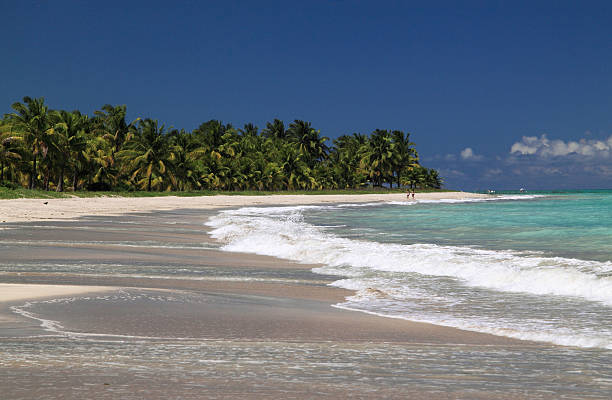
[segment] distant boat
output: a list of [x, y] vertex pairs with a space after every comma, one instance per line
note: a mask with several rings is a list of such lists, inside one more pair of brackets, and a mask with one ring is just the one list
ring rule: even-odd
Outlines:
[[521, 193], [525, 193], [526, 191], [526, 189], [522, 188], [520, 188], [519, 192]]
[[494, 190], [487, 190], [487, 193], [490, 194], [494, 194], [497, 192]]

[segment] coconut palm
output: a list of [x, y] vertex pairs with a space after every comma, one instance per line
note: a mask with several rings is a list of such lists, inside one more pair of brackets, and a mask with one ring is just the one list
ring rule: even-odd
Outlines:
[[215, 157], [208, 155], [203, 159], [204, 163], [202, 169], [199, 179], [201, 186], [207, 189], [216, 190], [223, 189], [224, 177], [229, 168], [223, 165], [220, 160]]
[[124, 167], [130, 175], [130, 181], [135, 183], [142, 188], [151, 191], [153, 186], [160, 188], [167, 188], [171, 187], [174, 178], [169, 167], [173, 158], [167, 134], [165, 134], [165, 125], [159, 126], [158, 121], [147, 118], [147, 119], [139, 121], [138, 126], [129, 133], [124, 148], [118, 153], [118, 157], [124, 162]]
[[347, 188], [355, 187], [361, 184], [365, 181], [366, 175], [363, 168], [360, 167], [361, 156], [365, 147], [367, 147], [368, 141], [367, 136], [355, 132], [353, 135], [342, 135], [334, 141], [334, 146], [330, 154], [331, 166], [334, 169], [336, 177], [336, 182], [340, 187]]
[[262, 131], [262, 135], [264, 138], [279, 139], [283, 140], [287, 138], [287, 132], [285, 129], [283, 121], [278, 119], [274, 119], [274, 121], [270, 123], [269, 121], [266, 125], [266, 128]]
[[[51, 147], [50, 158], [53, 162], [59, 173], [56, 189], [59, 193], [64, 190], [64, 175], [67, 167], [75, 170], [75, 163], [79, 162], [81, 153], [85, 150], [87, 142], [85, 130], [88, 126], [88, 122], [89, 118], [78, 111], [69, 112], [62, 110], [60, 111], [52, 111], [50, 114], [51, 127], [48, 131], [48, 135], [52, 138], [49, 142]], [[73, 178], [73, 188], [75, 186]]]
[[258, 127], [251, 123], [246, 123], [243, 128], [239, 130], [240, 134], [243, 136], [257, 136], [258, 134]]
[[392, 176], [392, 170], [394, 150], [395, 145], [392, 140], [391, 134], [386, 130], [381, 130], [377, 129], [371, 135], [368, 146], [364, 146], [362, 150], [361, 167], [365, 169], [373, 182], [374, 186], [382, 186], [383, 183], [391, 180]]
[[[17, 161], [21, 159], [21, 155], [19, 153], [18, 145], [22, 139], [15, 131], [14, 133], [10, 124], [0, 123], [0, 182], [3, 182], [5, 177], [5, 168], [8, 168], [10, 174], [11, 168]], [[12, 174], [8, 175], [12, 177]]]
[[221, 178], [221, 183], [224, 190], [234, 191], [244, 189], [247, 177], [240, 168], [242, 163], [237, 159], [235, 159], [230, 162]]
[[203, 145], [212, 151], [217, 150], [223, 143], [223, 136], [227, 133], [235, 132], [235, 131], [231, 124], [224, 125], [221, 121], [215, 120], [210, 120], [202, 124], [192, 132], [202, 147]]
[[126, 105], [121, 105], [113, 106], [109, 104], [105, 104], [100, 110], [94, 112], [96, 119], [96, 125], [95, 130], [97, 134], [107, 139], [111, 144], [113, 153], [117, 152], [121, 147], [125, 141], [130, 130], [141, 119], [139, 118], [129, 123], [126, 122], [127, 109]]
[[291, 141], [297, 144], [300, 152], [304, 155], [303, 160], [310, 168], [314, 167], [316, 162], [325, 159], [329, 150], [328, 146], [326, 145], [327, 137], [320, 137], [320, 131], [313, 129], [310, 122], [299, 120], [295, 120], [290, 126], [287, 132]]
[[175, 180], [175, 188], [180, 191], [189, 190], [199, 187], [197, 176], [195, 161], [203, 154], [203, 149], [198, 146], [192, 135], [187, 133], [183, 130], [175, 130], [169, 133], [172, 156], [172, 161], [171, 166]]
[[23, 103], [17, 102], [12, 104], [12, 108], [16, 111], [7, 115], [8, 121], [13, 127], [18, 132], [22, 135], [25, 145], [29, 150], [32, 162], [28, 186], [31, 189], [35, 189], [38, 172], [37, 171], [37, 163], [39, 156], [43, 158], [46, 157], [49, 147], [49, 138], [47, 132], [50, 125], [48, 112], [48, 108], [44, 103], [44, 98], [33, 99], [27, 96], [23, 98]]
[[290, 190], [299, 189], [309, 189], [316, 184], [307, 165], [302, 159], [303, 155], [296, 147], [290, 144], [286, 144], [281, 147], [276, 155], [279, 161], [279, 166], [283, 172], [285, 187]]
[[63, 175], [71, 173], [73, 190], [84, 184], [89, 190], [126, 188], [136, 186], [150, 191], [163, 189], [184, 190], [202, 189], [225, 190], [249, 189], [264, 190], [338, 188], [352, 188], [361, 186], [369, 180], [376, 186], [403, 184], [413, 187], [440, 187], [443, 181], [436, 171], [420, 166], [414, 144], [409, 139], [409, 135], [399, 131], [376, 130], [369, 136], [358, 134], [340, 136], [329, 148], [327, 139], [306, 120], [294, 120], [287, 129], [279, 118], [268, 122], [260, 135], [256, 126], [249, 122], [238, 130], [217, 120], [209, 120], [190, 133], [174, 130], [168, 132], [153, 119], [126, 122], [126, 105], [113, 106], [106, 104], [90, 118], [78, 112], [49, 111], [42, 98], [23, 97], [23, 102], [13, 104], [13, 112], [0, 121], [0, 179], [4, 179], [8, 170], [11, 179], [27, 182], [27, 186], [34, 189], [42, 175], [45, 189], [57, 182], [56, 189], [62, 192], [67, 181]]
[[338, 183], [336, 174], [331, 163], [326, 161], [327, 162], [320, 163], [316, 165], [312, 172], [314, 177], [315, 183], [312, 188], [320, 190], [325, 188], [330, 189], [337, 189], [340, 187]]
[[430, 186], [427, 184], [428, 180], [428, 169], [418, 165], [415, 166], [410, 168], [407, 173], [402, 179], [403, 184], [412, 188], [424, 188]]
[[271, 163], [267, 163], [263, 169], [261, 176], [261, 185], [262, 189], [275, 191], [280, 190], [284, 187], [284, 176], [282, 168], [274, 162], [269, 162]]
[[85, 152], [83, 152], [84, 158], [84, 162], [76, 165], [73, 177], [73, 191], [78, 188], [80, 174], [86, 174], [87, 185], [88, 189], [101, 190], [109, 190], [117, 185], [119, 176], [119, 170], [116, 164], [115, 156], [113, 154], [113, 147], [111, 143], [102, 136], [96, 136], [87, 140]]
[[396, 178], [397, 186], [400, 187], [402, 175], [407, 172], [407, 169], [417, 165], [418, 161], [418, 156], [414, 147], [414, 143], [409, 140], [410, 133], [403, 134], [405, 133], [395, 129], [391, 134], [394, 146], [394, 150], [392, 166], [393, 174]]
[[438, 171], [434, 169], [427, 169], [426, 184], [427, 187], [436, 188], [434, 189], [438, 189], [442, 188], [443, 180], [439, 175]]

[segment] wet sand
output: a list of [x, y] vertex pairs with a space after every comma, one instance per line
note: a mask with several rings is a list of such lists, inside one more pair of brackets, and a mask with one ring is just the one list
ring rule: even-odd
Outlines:
[[[422, 323], [380, 317], [331, 307], [352, 293], [326, 285], [338, 278], [311, 273], [312, 266], [262, 256], [224, 252], [208, 237], [204, 223], [215, 209], [173, 207], [165, 211], [128, 213], [120, 216], [98, 215], [65, 220], [43, 221], [12, 217], [14, 222], [0, 225], [3, 265], [0, 275], [0, 337], [6, 347], [0, 370], [12, 379], [0, 384], [0, 389], [11, 398], [67, 398], [144, 398], [137, 393], [147, 393], [146, 398], [344, 398], [351, 395], [363, 398], [421, 398], [434, 399], [467, 398], [530, 398], [522, 394], [472, 385], [458, 363], [459, 371], [428, 375], [427, 371], [393, 379], [393, 371], [409, 368], [404, 362], [413, 356], [425, 367], [431, 358], [447, 366], [458, 352], [489, 355], [496, 361], [496, 354], [522, 354], [549, 348], [545, 345]], [[224, 354], [234, 360], [203, 372], [197, 353], [188, 353], [189, 346], [197, 347], [199, 352], [216, 351], [217, 363]], [[137, 347], [142, 355], [137, 364], [122, 367], [122, 354], [133, 352]], [[286, 370], [286, 380], [276, 374], [294, 359], [307, 370], [300, 372]], [[32, 302], [25, 307], [23, 300], [49, 296], [66, 300]], [[350, 363], [358, 372], [367, 367], [358, 377], [341, 373]], [[40, 323], [51, 319], [62, 327], [51, 331]], [[105, 355], [98, 364], [84, 361]], [[249, 356], [252, 363], [244, 366], [239, 361]], [[402, 358], [394, 358], [394, 352], [407, 352]], [[32, 347], [41, 351], [25, 357]], [[338, 382], [328, 381], [327, 376], [338, 376]], [[178, 374], [179, 361], [186, 370]], [[185, 349], [184, 360], [176, 355]], [[24, 311], [40, 319], [28, 318]], [[269, 358], [277, 351], [279, 359]]]
[[[203, 337], [221, 340], [227, 338], [228, 332], [241, 332], [230, 337], [247, 340], [257, 339], [314, 341], [354, 341], [474, 344], [511, 344], [519, 341], [501, 337], [426, 324], [380, 317], [332, 308], [332, 304], [340, 302], [352, 292], [326, 285], [337, 278], [311, 273], [312, 265], [299, 264], [271, 257], [220, 251], [207, 234], [204, 223], [213, 211], [186, 210], [178, 212], [131, 214], [127, 225], [120, 217], [99, 217], [95, 220], [52, 223], [46, 228], [38, 223], [25, 223], [26, 229], [8, 229], [2, 232], [2, 242], [9, 245], [3, 249], [4, 262], [20, 266], [23, 262], [66, 266], [98, 263], [140, 265], [148, 273], [140, 275], [131, 271], [106, 272], [99, 266], [96, 273], [86, 274], [76, 268], [61, 267], [56, 271], [28, 272], [27, 267], [17, 272], [3, 271], [0, 279], [11, 291], [13, 298], [7, 295], [0, 298], [4, 303], [53, 295], [61, 297], [116, 288], [155, 289], [197, 293], [210, 299], [223, 299], [223, 303], [210, 301], [197, 309], [197, 317], [178, 321], [165, 319], [170, 315], [185, 314], [178, 311], [144, 310], [151, 322], [148, 326], [160, 325], [156, 329], [178, 329], [187, 337]], [[96, 314], [112, 315], [98, 333], [177, 337], [172, 333], [134, 331], [129, 322], [130, 315], [140, 313], [134, 309], [122, 316], [126, 306], [118, 309], [101, 302], [84, 314], [96, 319]], [[157, 267], [188, 265], [199, 267], [204, 273], [184, 279], [153, 272]], [[159, 245], [170, 241], [174, 247]], [[27, 243], [27, 254], [23, 250], [22, 243]], [[197, 327], [193, 323], [193, 318], [199, 321]], [[79, 322], [82, 329], [88, 324]]]

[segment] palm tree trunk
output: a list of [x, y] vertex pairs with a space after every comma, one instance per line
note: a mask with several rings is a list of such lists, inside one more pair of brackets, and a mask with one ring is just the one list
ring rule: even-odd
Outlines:
[[60, 174], [56, 191], [59, 192], [63, 192], [64, 190], [64, 166], [62, 165], [60, 170]]
[[37, 159], [36, 155], [34, 155], [33, 164], [32, 170], [29, 179], [29, 189], [33, 190], [35, 188], [35, 184], [36, 170]]
[[50, 170], [50, 168], [48, 165], [45, 173], [44, 184], [44, 189], [45, 191], [49, 191]]
[[152, 179], [152, 175], [153, 174], [149, 175], [148, 179], [148, 183], [147, 190], [149, 192], [151, 191]]
[[0, 163], [0, 182], [4, 181], [4, 163]]
[[76, 171], [75, 171], [73, 175], [72, 185], [73, 189], [73, 192], [76, 192], [78, 188], [77, 185], [78, 179], [78, 175]]

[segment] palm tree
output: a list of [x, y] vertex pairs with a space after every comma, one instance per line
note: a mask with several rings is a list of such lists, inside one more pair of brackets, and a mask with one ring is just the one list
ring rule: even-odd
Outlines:
[[245, 185], [247, 177], [242, 171], [240, 167], [242, 166], [239, 159], [234, 159], [230, 161], [230, 162], [226, 170], [221, 179], [223, 187], [226, 190], [233, 191], [243, 189]]
[[303, 135], [307, 135], [312, 128], [311, 123], [307, 121], [299, 120], [295, 119], [294, 122], [290, 123], [289, 127], [287, 130], [287, 135], [288, 139], [294, 142], [299, 142]]
[[[5, 172], [5, 167], [8, 167], [9, 173], [17, 160], [21, 160], [21, 156], [18, 151], [16, 144], [22, 140], [22, 139], [19, 135], [12, 131], [12, 127], [8, 124], [0, 123], [0, 182], [4, 182]], [[10, 177], [13, 174], [9, 174]]]
[[278, 157], [280, 167], [283, 172], [284, 177], [285, 187], [290, 190], [298, 189], [302, 188], [307, 190], [314, 183], [309, 168], [302, 160], [303, 154], [298, 151], [296, 147], [288, 143], [281, 147], [276, 157]]
[[125, 148], [119, 152], [118, 157], [125, 163], [124, 167], [130, 174], [130, 180], [133, 181], [137, 180], [137, 184], [148, 191], [152, 190], [153, 185], [160, 188], [166, 183], [166, 187], [170, 187], [170, 182], [164, 182], [165, 178], [169, 178], [172, 182], [174, 178], [169, 167], [173, 156], [165, 130], [164, 124], [160, 127], [157, 120], [147, 119], [139, 121], [138, 126], [129, 133], [126, 141]]
[[262, 135], [264, 138], [281, 139], [287, 139], [287, 132], [285, 129], [283, 121], [278, 119], [274, 119], [273, 123], [268, 122], [265, 129], [262, 131]]
[[[110, 159], [114, 162], [113, 149], [111, 149], [110, 144], [101, 137], [97, 137], [94, 132], [95, 118], [90, 118], [86, 115], [83, 115], [82, 128], [79, 141], [75, 141], [71, 154], [70, 166], [72, 170], [72, 190], [77, 191], [81, 182], [82, 177], [91, 174], [90, 165], [90, 161], [87, 157], [90, 144], [95, 143], [94, 139], [99, 138], [101, 142], [105, 142], [102, 147], [106, 149], [105, 154], [108, 153]], [[78, 142], [82, 140], [83, 144]]]
[[339, 185], [337, 181], [336, 176], [332, 167], [333, 167], [329, 161], [325, 161], [316, 165], [312, 172], [314, 177], [315, 183], [312, 188], [321, 190], [325, 188], [332, 189], [338, 189]]
[[246, 123], [243, 128], [239, 130], [242, 136], [257, 136], [258, 134], [258, 127], [251, 123]]
[[234, 129], [231, 124], [224, 125], [221, 121], [215, 120], [210, 120], [201, 124], [198, 128], [193, 131], [193, 135], [197, 138], [201, 145], [208, 147], [212, 151], [218, 149], [223, 143], [223, 136], [229, 132], [234, 132]]
[[410, 133], [403, 134], [405, 133], [399, 130], [395, 130], [391, 133], [394, 146], [393, 165], [393, 174], [397, 181], [397, 186], [400, 187], [402, 174], [406, 172], [408, 168], [415, 166], [418, 161], [418, 156], [414, 147], [414, 143], [409, 140]]
[[407, 173], [402, 179], [402, 184], [409, 186], [414, 189], [415, 188], [424, 188], [429, 186], [427, 182], [428, 173], [427, 169], [419, 165], [410, 168]]
[[364, 182], [366, 177], [360, 165], [361, 157], [363, 150], [368, 144], [368, 139], [366, 135], [355, 133], [352, 135], [342, 135], [334, 141], [334, 147], [329, 155], [332, 161], [331, 166], [334, 170], [336, 174], [336, 181], [339, 186], [346, 188], [350, 188], [355, 187]]
[[372, 134], [367, 147], [362, 148], [362, 152], [361, 167], [367, 170], [370, 177], [373, 181], [374, 186], [382, 186], [383, 183], [392, 177], [392, 163], [395, 147], [390, 134], [387, 130], [381, 130], [377, 129]]
[[[50, 141], [52, 158], [59, 172], [56, 190], [61, 193], [64, 189], [64, 178], [65, 170], [67, 166], [75, 170], [75, 165], [80, 159], [80, 154], [85, 150], [87, 142], [85, 134], [85, 130], [88, 125], [88, 119], [87, 115], [83, 115], [78, 111], [69, 112], [63, 110], [59, 111], [52, 111], [50, 115], [50, 120], [53, 126], [47, 131], [53, 140]], [[75, 185], [73, 180], [73, 190]]]
[[439, 175], [438, 171], [434, 169], [427, 169], [426, 180], [426, 184], [427, 186], [433, 188], [438, 189], [442, 188], [443, 180]]
[[126, 105], [121, 105], [113, 106], [109, 104], [105, 104], [100, 110], [94, 112], [97, 122], [95, 130], [97, 134], [107, 139], [112, 145], [113, 153], [117, 152], [121, 147], [125, 141], [130, 130], [141, 119], [139, 118], [129, 123], [126, 122], [127, 109]]
[[15, 112], [7, 115], [9, 121], [15, 129], [22, 134], [25, 144], [30, 151], [32, 159], [32, 165], [30, 174], [28, 187], [33, 190], [36, 186], [37, 172], [37, 164], [38, 156], [46, 157], [49, 147], [49, 139], [47, 133], [49, 126], [48, 108], [44, 103], [44, 98], [33, 99], [27, 96], [23, 98], [23, 103], [18, 102], [11, 104]]
[[216, 153], [215, 155], [219, 158], [229, 159], [233, 159], [240, 156], [240, 149], [241, 137], [236, 135], [234, 132], [228, 132], [223, 135], [221, 139], [222, 143], [216, 150], [217, 151], [213, 150], [213, 154]]
[[284, 178], [283, 171], [276, 162], [269, 162], [264, 166], [261, 176], [261, 187], [267, 190], [272, 190], [274, 191], [282, 189], [284, 184]]
[[203, 170], [199, 178], [202, 186], [208, 189], [217, 190], [222, 189], [224, 184], [223, 180], [228, 168], [221, 163], [218, 158], [208, 155], [204, 160]]
[[84, 158], [84, 162], [75, 164], [75, 169], [73, 177], [73, 191], [78, 187], [80, 173], [87, 171], [87, 175], [88, 189], [101, 190], [106, 190], [114, 188], [118, 182], [119, 171], [116, 165], [113, 146], [108, 140], [101, 136], [96, 136], [87, 140], [85, 152], [83, 152]]
[[171, 166], [173, 174], [175, 178], [175, 188], [180, 191], [189, 190], [199, 186], [197, 178], [196, 167], [194, 164], [195, 160], [199, 158], [202, 153], [202, 149], [197, 144], [191, 135], [182, 130], [175, 130], [169, 133], [171, 146], [172, 160]]
[[329, 149], [325, 142], [330, 139], [320, 136], [320, 131], [313, 129], [310, 122], [299, 120], [295, 120], [290, 126], [287, 132], [288, 132], [289, 138], [298, 145], [299, 150], [304, 156], [304, 160], [310, 168], [313, 168], [316, 162], [325, 159], [329, 150]]
[[259, 135], [257, 126], [249, 122], [238, 130], [217, 120], [206, 121], [191, 133], [171, 129], [169, 133], [155, 120], [149, 119], [126, 122], [126, 106], [106, 104], [91, 118], [76, 111], [49, 111], [42, 98], [24, 97], [22, 103], [13, 103], [13, 112], [0, 121], [0, 180], [5, 179], [7, 171], [11, 180], [26, 181], [29, 188], [37, 186], [40, 177], [44, 175], [44, 187], [49, 188], [55, 181], [57, 191], [63, 191], [67, 180], [64, 175], [72, 173], [73, 191], [84, 183], [89, 190], [139, 187], [147, 190], [238, 189], [275, 190], [290, 189], [347, 188], [361, 186], [369, 180], [375, 186], [407, 184], [411, 187], [441, 187], [442, 181], [437, 171], [420, 166], [414, 144], [403, 131], [375, 130], [370, 137], [360, 134], [340, 136], [329, 148], [326, 138], [307, 121], [294, 120], [287, 129], [279, 118], [269, 122]]

